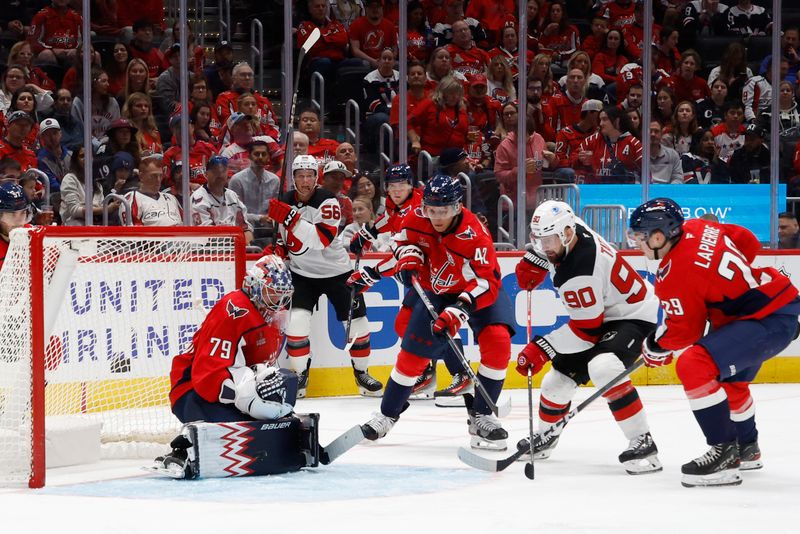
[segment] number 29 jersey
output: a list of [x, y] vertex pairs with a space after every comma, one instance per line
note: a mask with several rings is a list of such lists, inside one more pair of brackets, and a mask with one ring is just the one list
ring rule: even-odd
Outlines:
[[651, 284], [642, 278], [616, 250], [600, 236], [580, 224], [576, 224], [576, 242], [561, 263], [550, 266], [553, 283], [569, 315], [569, 322], [544, 336], [559, 353], [570, 354], [590, 349], [599, 341], [604, 323], [623, 320], [637, 320], [657, 324], [659, 304]]

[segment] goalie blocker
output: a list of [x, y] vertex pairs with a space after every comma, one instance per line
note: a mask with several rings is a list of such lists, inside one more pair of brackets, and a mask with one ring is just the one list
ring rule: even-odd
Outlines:
[[176, 478], [191, 479], [271, 475], [297, 471], [305, 467], [317, 467], [320, 462], [320, 448], [318, 438], [319, 413], [306, 414], [295, 414], [273, 420], [212, 423], [197, 422], [184, 425], [180, 435], [172, 443], [173, 451], [164, 459], [156, 459], [156, 465], [150, 470]]

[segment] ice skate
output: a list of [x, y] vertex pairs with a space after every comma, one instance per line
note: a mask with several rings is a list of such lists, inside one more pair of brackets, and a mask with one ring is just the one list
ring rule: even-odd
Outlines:
[[[188, 460], [188, 453], [186, 447], [190, 447], [191, 443], [183, 436], [179, 436], [172, 441], [173, 448], [170, 453], [155, 458], [151, 466], [144, 468], [145, 470], [172, 478], [176, 479], [193, 478], [192, 468]], [[175, 448], [176, 444], [181, 446]]]
[[657, 456], [658, 450], [656, 445], [650, 433], [647, 432], [631, 439], [628, 448], [619, 455], [619, 460], [623, 465], [628, 474], [634, 475], [658, 472], [664, 470]]
[[471, 410], [469, 412], [469, 433], [471, 437], [471, 447], [475, 449], [504, 451], [507, 447], [506, 440], [508, 436], [507, 432], [502, 428], [499, 421], [494, 415], [477, 413]]
[[426, 368], [421, 376], [417, 378], [415, 385], [413, 386], [410, 398], [416, 400], [427, 400], [433, 398], [436, 385], [436, 372], [435, 365], [432, 361]]
[[[536, 432], [534, 435], [534, 460], [543, 460], [549, 458], [559, 439], [558, 435], [550, 434], [546, 440], [542, 441], [540, 432]], [[530, 451], [530, 442], [529, 438], [524, 438], [517, 443], [517, 450]], [[518, 461], [530, 461], [530, 454], [527, 453], [518, 458]]]
[[361, 427], [365, 438], [372, 441], [382, 438], [387, 434], [398, 420], [399, 418], [387, 416], [380, 413], [375, 413], [371, 419]]
[[683, 478], [681, 484], [686, 487], [739, 485], [742, 481], [740, 470], [740, 461], [737, 443], [733, 441], [712, 446], [705, 454], [682, 466]]
[[441, 407], [457, 407], [464, 406], [463, 395], [466, 393], [474, 395], [474, 385], [468, 374], [464, 373], [456, 373], [453, 377], [451, 384], [445, 388], [437, 391], [433, 394], [435, 405]]
[[298, 373], [298, 386], [296, 398], [300, 399], [306, 397], [306, 392], [309, 378], [310, 360], [309, 360], [306, 367], [302, 372]]
[[382, 395], [383, 384], [368, 373], [368, 371], [360, 371], [354, 368], [354, 373], [360, 396], [361, 395], [367, 397], [381, 397]]
[[760, 449], [757, 441], [745, 444], [739, 444], [738, 447], [740, 459], [740, 470], [744, 471], [747, 470], [754, 470], [761, 469], [763, 466]]

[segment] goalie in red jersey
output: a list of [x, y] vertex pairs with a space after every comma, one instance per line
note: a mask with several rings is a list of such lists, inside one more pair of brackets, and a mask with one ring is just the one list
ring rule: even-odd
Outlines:
[[[442, 174], [432, 177], [425, 187], [421, 207], [415, 209], [403, 219], [403, 230], [395, 237], [397, 246], [392, 257], [373, 268], [363, 267], [352, 275], [348, 283], [363, 291], [374, 284], [385, 274], [418, 272], [421, 285], [439, 315], [433, 323], [422, 299], [417, 300], [402, 337], [401, 349], [387, 384], [379, 413], [362, 427], [367, 439], [375, 440], [385, 436], [408, 405], [407, 400], [418, 377], [423, 373], [430, 359], [439, 359], [450, 349], [445, 334], [453, 336], [467, 325], [472, 329], [478, 342], [481, 358], [477, 375], [493, 402], [497, 400], [503, 386], [510, 354], [510, 336], [514, 333], [511, 301], [502, 287], [500, 271], [491, 237], [476, 216], [462, 206], [463, 189], [457, 178]], [[505, 450], [507, 434], [480, 395], [469, 406], [469, 430], [473, 447]]]
[[[682, 466], [684, 487], [741, 484], [740, 469], [759, 469], [762, 465], [755, 419], [754, 403], [748, 388], [763, 363], [784, 349], [798, 336], [799, 293], [787, 277], [772, 267], [753, 267], [753, 261], [761, 246], [756, 237], [743, 227], [697, 219], [685, 221], [679, 206], [668, 198], [656, 198], [641, 205], [631, 215], [630, 228], [641, 249], [649, 259], [661, 259], [656, 275], [655, 290], [664, 312], [664, 324], [646, 339], [642, 348], [646, 364], [651, 367], [668, 365], [677, 355], [676, 372], [683, 386], [693, 413], [711, 449], [702, 456]], [[707, 321], [711, 327], [706, 334]]]

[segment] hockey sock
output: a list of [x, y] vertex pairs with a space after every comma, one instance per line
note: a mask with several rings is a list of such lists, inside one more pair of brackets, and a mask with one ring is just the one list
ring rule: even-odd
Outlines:
[[736, 430], [730, 418], [730, 409], [726, 393], [717, 378], [719, 370], [706, 349], [698, 345], [694, 345], [685, 351], [678, 360], [676, 367], [677, 374], [682, 383], [694, 415], [704, 434], [709, 445], [713, 445], [733, 441], [736, 437]]
[[[464, 373], [465, 371], [463, 364], [460, 359], [449, 346], [444, 350], [443, 359], [449, 373], [452, 375], [459, 373]], [[462, 340], [459, 338], [454, 338], [455, 343], [463, 355], [464, 350]]]
[[630, 440], [649, 431], [649, 429], [642, 403], [640, 399], [637, 391], [632, 385], [630, 380], [611, 389], [603, 395], [607, 399], [609, 408], [626, 437]]
[[399, 417], [407, 404], [413, 385], [401, 385], [396, 382], [390, 377], [385, 388], [381, 404], [381, 413], [390, 417]]
[[367, 371], [369, 358], [371, 350], [370, 343], [370, 337], [368, 333], [366, 335], [356, 338], [349, 352], [354, 368], [359, 371]]
[[[502, 389], [504, 381], [504, 379], [495, 379], [489, 378], [479, 372], [476, 376], [486, 390], [492, 400], [496, 403]], [[482, 395], [478, 394], [474, 401], [473, 408], [477, 413], [486, 414], [490, 414], [491, 410]]]
[[565, 404], [559, 404], [551, 401], [545, 398], [544, 395], [540, 395], [539, 410], [538, 414], [540, 422], [540, 429], [546, 428], [555, 424], [562, 419], [569, 411], [572, 402], [568, 402]]
[[401, 348], [394, 368], [386, 385], [381, 404], [381, 413], [391, 417], [397, 417], [403, 411], [417, 378], [421, 376], [431, 359], [418, 356]]
[[739, 444], [751, 443], [757, 440], [758, 436], [755, 419], [755, 410], [754, 403], [749, 391], [749, 383], [745, 382], [722, 382], [721, 385], [726, 392], [730, 408], [730, 418], [734, 423]]
[[299, 373], [307, 369], [310, 356], [310, 341], [308, 336], [287, 336], [286, 350], [289, 357], [289, 364], [291, 369]]

